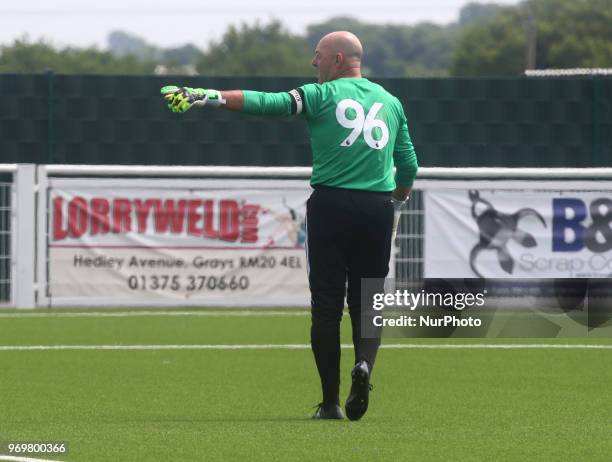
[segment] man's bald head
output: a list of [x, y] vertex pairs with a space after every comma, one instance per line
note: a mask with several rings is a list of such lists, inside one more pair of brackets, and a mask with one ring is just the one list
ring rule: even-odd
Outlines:
[[347, 59], [362, 61], [361, 60], [363, 53], [363, 48], [359, 39], [353, 33], [346, 31], [336, 31], [326, 35], [320, 40], [319, 45], [324, 44], [324, 46], [328, 46], [333, 53], [343, 53]]
[[312, 63], [318, 70], [319, 83], [340, 78], [346, 77], [350, 78], [361, 77], [361, 73], [360, 69], [363, 52], [363, 48], [359, 39], [353, 33], [346, 31], [335, 31], [324, 36], [318, 43]]

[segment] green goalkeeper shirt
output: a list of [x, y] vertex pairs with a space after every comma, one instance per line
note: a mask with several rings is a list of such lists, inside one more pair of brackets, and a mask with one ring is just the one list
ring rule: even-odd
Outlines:
[[[396, 185], [411, 187], [418, 168], [416, 156], [408, 131], [407, 122], [401, 103], [381, 86], [363, 78], [342, 78], [319, 84], [307, 84], [283, 94], [274, 94], [245, 91], [245, 111], [259, 114], [282, 115], [289, 113], [304, 115], [308, 124], [313, 158], [311, 184], [361, 190], [390, 192], [395, 189]], [[396, 170], [395, 178], [392, 171], [395, 164]]]

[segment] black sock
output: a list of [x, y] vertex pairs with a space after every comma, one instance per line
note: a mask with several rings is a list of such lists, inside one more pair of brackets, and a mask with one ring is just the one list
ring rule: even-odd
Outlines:
[[339, 401], [339, 393], [340, 377], [339, 373], [340, 363], [340, 327], [339, 322], [333, 321], [314, 320], [311, 329], [311, 343], [317, 367], [321, 381], [323, 396], [323, 403], [326, 405], [337, 404]]
[[359, 311], [356, 310], [351, 313], [352, 334], [355, 356], [355, 364], [362, 360], [367, 362], [370, 374], [371, 374], [376, 358], [381, 341], [380, 337], [372, 338], [363, 338], [361, 334], [361, 316], [352, 314]]

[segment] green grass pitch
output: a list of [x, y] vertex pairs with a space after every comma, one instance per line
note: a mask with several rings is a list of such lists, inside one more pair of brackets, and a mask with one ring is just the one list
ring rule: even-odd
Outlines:
[[[310, 417], [320, 397], [318, 380], [310, 349], [236, 349], [162, 350], [52, 350], [20, 351], [0, 348], [0, 441], [69, 441], [70, 453], [64, 456], [38, 455], [29, 457], [65, 461], [442, 461], [610, 460], [612, 452], [612, 349], [381, 349], [372, 380], [374, 387], [368, 412], [360, 422], [312, 421]], [[23, 345], [207, 345], [308, 344], [310, 320], [306, 312], [266, 312], [266, 316], [235, 313], [228, 316], [217, 310], [210, 315], [82, 316], [72, 310], [65, 315], [0, 311], [0, 347]], [[576, 343], [612, 344], [610, 339], [518, 340], [409, 340], [385, 339], [385, 343], [469, 344], [480, 343]], [[342, 400], [348, 394], [352, 349], [343, 349]], [[343, 343], [350, 343], [350, 327], [346, 315], [343, 324]]]

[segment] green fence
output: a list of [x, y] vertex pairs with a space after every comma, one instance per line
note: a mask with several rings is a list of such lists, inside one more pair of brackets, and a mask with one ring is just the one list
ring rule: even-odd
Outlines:
[[[48, 75], [0, 75], [0, 162], [115, 164], [252, 165], [310, 165], [307, 125], [301, 120], [263, 118], [208, 109], [196, 110], [180, 115], [169, 113], [159, 95], [159, 88], [168, 83], [224, 89], [242, 88], [269, 91], [286, 91], [310, 79], [249, 77], [214, 78], [98, 76]], [[580, 167], [612, 165], [612, 77], [590, 77], [586, 78], [406, 79], [385, 79], [375, 80], [402, 99], [421, 166], [489, 166]]]

